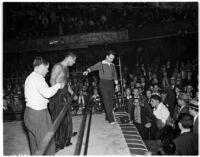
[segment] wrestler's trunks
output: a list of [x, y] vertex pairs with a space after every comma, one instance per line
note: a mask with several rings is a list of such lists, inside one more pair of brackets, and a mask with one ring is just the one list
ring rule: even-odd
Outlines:
[[[71, 108], [70, 106], [64, 117], [58, 129], [57, 130], [55, 135], [56, 147], [61, 148], [61, 149], [65, 147], [66, 144], [70, 143], [72, 135], [73, 130], [72, 119]], [[53, 123], [65, 105], [71, 105], [65, 103], [68, 102], [69, 98], [68, 89], [67, 91], [68, 87], [66, 85], [64, 88], [59, 90], [56, 94], [56, 95], [53, 96], [50, 101], [49, 107], [52, 119]], [[66, 100], [66, 101], [64, 100], [65, 98]]]

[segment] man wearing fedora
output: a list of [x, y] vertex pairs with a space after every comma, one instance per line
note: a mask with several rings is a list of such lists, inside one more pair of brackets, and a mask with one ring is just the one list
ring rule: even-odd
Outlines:
[[180, 130], [178, 126], [178, 122], [177, 120], [180, 115], [184, 113], [189, 114], [189, 110], [188, 106], [189, 98], [187, 94], [188, 93], [182, 92], [180, 93], [179, 94], [177, 98], [177, 102], [178, 104], [175, 108], [174, 114], [173, 117], [173, 123], [174, 121], [173, 125], [174, 123], [173, 127], [175, 130], [174, 129], [175, 133], [175, 137], [176, 137], [180, 134]]
[[172, 77], [170, 79], [170, 87], [168, 89], [167, 95], [165, 101], [167, 107], [168, 105], [169, 113], [170, 111], [170, 116], [173, 117], [174, 113], [175, 106], [176, 102], [176, 98], [175, 87], [175, 79], [176, 78]]
[[192, 115], [194, 120], [193, 121], [193, 133], [198, 134], [198, 101], [197, 101], [193, 99], [190, 101], [189, 108], [189, 113]]
[[187, 94], [187, 93], [182, 92], [178, 95], [177, 100], [178, 105], [175, 111], [174, 118], [177, 119], [180, 114], [183, 113], [189, 113], [188, 102], [189, 102], [189, 98]]

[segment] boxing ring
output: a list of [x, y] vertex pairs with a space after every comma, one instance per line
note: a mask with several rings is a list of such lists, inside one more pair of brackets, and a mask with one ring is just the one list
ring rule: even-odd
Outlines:
[[[63, 151], [58, 152], [54, 155], [114, 155], [145, 155], [148, 151], [148, 150], [143, 141], [137, 129], [133, 124], [127, 123], [123, 123], [120, 121], [120, 117], [129, 116], [126, 112], [122, 111], [118, 111], [114, 112], [114, 116], [117, 123], [116, 125], [110, 125], [105, 119], [105, 113], [94, 113], [93, 110], [94, 104], [93, 106], [90, 102], [82, 116], [75, 117], [78, 118], [80, 123], [78, 130], [78, 135], [73, 143], [73, 149], [69, 147], [65, 147]], [[51, 140], [54, 136], [63, 118], [71, 105], [74, 96], [77, 92], [79, 88], [81, 83], [85, 77], [82, 77], [80, 82], [74, 90], [74, 94], [70, 97], [69, 101], [69, 105], [65, 105], [56, 119], [53, 124], [53, 125], [47, 133], [39, 146], [39, 149], [33, 155], [44, 155], [47, 148]], [[20, 154], [20, 152], [13, 152], [16, 154]], [[16, 143], [11, 143], [16, 146], [17, 140]], [[3, 153], [9, 155], [14, 155], [7, 153]], [[21, 146], [26, 148], [29, 146]], [[70, 149], [70, 153], [64, 153], [69, 151]], [[3, 147], [6, 147], [5, 143]], [[3, 149], [6, 150], [6, 148]]]

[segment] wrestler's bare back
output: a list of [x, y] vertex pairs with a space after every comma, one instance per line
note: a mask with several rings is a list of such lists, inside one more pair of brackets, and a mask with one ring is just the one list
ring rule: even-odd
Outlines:
[[53, 85], [57, 83], [65, 83], [67, 82], [68, 74], [69, 76], [68, 67], [63, 66], [61, 63], [57, 63], [59, 64], [55, 64], [53, 68], [51, 73], [51, 77], [50, 81], [51, 85]]

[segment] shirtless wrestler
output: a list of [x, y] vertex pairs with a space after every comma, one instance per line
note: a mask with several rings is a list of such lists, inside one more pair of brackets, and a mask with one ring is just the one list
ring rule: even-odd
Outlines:
[[[74, 53], [70, 52], [71, 53], [68, 53], [62, 61], [54, 65], [53, 69], [52, 69], [50, 81], [51, 86], [55, 85], [57, 83], [65, 83], [65, 87], [57, 92], [57, 94], [51, 99], [49, 107], [53, 122], [56, 119], [60, 112], [69, 100], [70, 95], [74, 94], [73, 93], [73, 91], [70, 86], [68, 82], [69, 75], [69, 71], [68, 66], [72, 66], [75, 64], [76, 60], [76, 56]], [[73, 131], [72, 118], [71, 111], [71, 107], [69, 107], [69, 109], [66, 114], [61, 123], [57, 131], [55, 136], [56, 146], [56, 151], [57, 151], [64, 148], [64, 147], [72, 144], [71, 141], [71, 139]], [[73, 99], [77, 99], [76, 95]]]

